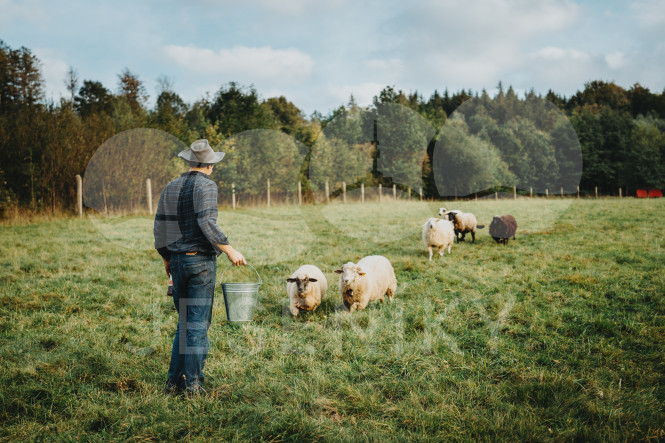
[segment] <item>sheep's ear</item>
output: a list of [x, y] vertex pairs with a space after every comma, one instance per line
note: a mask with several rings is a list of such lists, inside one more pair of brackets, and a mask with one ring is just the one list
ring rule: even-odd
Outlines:
[[343, 270], [340, 269], [333, 271], [338, 274], [342, 274], [343, 272]]
[[309, 278], [308, 280], [311, 282], [317, 282], [318, 280], [314, 278]]
[[287, 278], [286, 281], [291, 283], [295, 283], [296, 281], [296, 279], [294, 278]]

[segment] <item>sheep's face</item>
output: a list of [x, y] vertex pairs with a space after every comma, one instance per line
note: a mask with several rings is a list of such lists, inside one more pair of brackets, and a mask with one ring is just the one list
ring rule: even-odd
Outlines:
[[444, 216], [442, 215], [446, 214], [446, 208], [442, 207], [440, 208], [439, 209], [439, 216]]
[[336, 273], [340, 274], [340, 282], [343, 287], [347, 288], [347, 295], [352, 296], [353, 294], [353, 290], [349, 288], [355, 286], [355, 283], [360, 281], [365, 275], [365, 273], [361, 267], [351, 262], [348, 262], [342, 266], [342, 268], [335, 271]]
[[318, 281], [316, 278], [310, 278], [305, 274], [301, 274], [294, 278], [287, 278], [287, 282], [291, 283], [295, 283], [298, 291], [298, 293], [303, 293], [309, 291], [310, 283], [314, 283]]
[[[432, 229], [439, 220], [440, 219], [434, 218], [429, 218], [425, 224], [425, 228], [428, 230]], [[446, 208], [441, 208], [444, 209]]]

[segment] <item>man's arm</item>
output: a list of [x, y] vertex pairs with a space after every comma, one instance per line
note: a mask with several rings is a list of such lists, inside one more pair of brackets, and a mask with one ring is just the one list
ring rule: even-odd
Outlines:
[[167, 275], [170, 275], [170, 260], [171, 254], [167, 247], [167, 235], [166, 218], [164, 212], [164, 190], [160, 196], [159, 202], [154, 221], [153, 232], [155, 242], [154, 243], [155, 248], [163, 259]]
[[234, 266], [246, 265], [247, 263], [243, 255], [232, 247], [233, 246], [226, 244], [228, 245], [217, 245], [220, 250], [226, 254], [231, 262]]
[[197, 221], [200, 229], [216, 250], [218, 254], [224, 252], [234, 266], [243, 265], [247, 264], [245, 259], [242, 254], [233, 248], [229, 243], [228, 239], [216, 223], [218, 214], [217, 205], [217, 189], [215, 183], [197, 185], [195, 192], [194, 206], [197, 213]]

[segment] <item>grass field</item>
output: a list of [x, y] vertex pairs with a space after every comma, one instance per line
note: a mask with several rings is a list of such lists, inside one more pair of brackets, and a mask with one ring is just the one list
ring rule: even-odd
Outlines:
[[[253, 323], [227, 324], [220, 289], [210, 330], [211, 350], [205, 370], [211, 395], [190, 400], [162, 395], [176, 318], [160, 258], [152, 248], [151, 218], [68, 219], [0, 227], [0, 440], [34, 439], [131, 440], [376, 440], [592, 440], [665, 439], [665, 199], [537, 200], [460, 202], [446, 206], [472, 211], [487, 225], [493, 213], [513, 213], [520, 224], [516, 241], [504, 246], [496, 245], [484, 228], [475, 243], [454, 244], [452, 254], [429, 263], [419, 235], [426, 216], [434, 216], [440, 203], [382, 203], [220, 211], [220, 226], [262, 276], [261, 301]], [[394, 304], [371, 304], [366, 310], [350, 314], [342, 310], [334, 268], [369, 254], [383, 254], [393, 262], [399, 284]], [[283, 314], [287, 301], [284, 278], [304, 262], [318, 265], [328, 277], [330, 290], [319, 309], [295, 320]], [[253, 278], [247, 268], [227, 270], [228, 279]], [[229, 263], [222, 257], [218, 263], [218, 278]]]

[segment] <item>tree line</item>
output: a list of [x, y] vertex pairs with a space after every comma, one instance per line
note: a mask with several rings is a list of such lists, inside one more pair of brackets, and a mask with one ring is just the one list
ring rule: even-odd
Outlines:
[[[622, 186], [627, 196], [639, 187], [665, 188], [665, 91], [658, 94], [636, 83], [629, 90], [606, 81], [591, 81], [570, 98], [549, 91], [543, 98], [531, 91], [520, 97], [512, 88], [499, 84], [493, 98], [485, 91], [435, 91], [427, 99], [417, 92], [403, 92], [387, 85], [367, 108], [358, 106], [353, 99], [326, 115], [315, 112], [308, 117], [294, 104], [283, 97], [262, 98], [256, 90], [230, 81], [213, 94], [188, 103], [182, 99], [167, 78], [159, 78], [154, 106], [148, 107], [148, 91], [139, 76], [127, 69], [118, 74], [114, 91], [95, 79], [80, 80], [72, 67], [64, 80], [70, 94], [56, 102], [47, 100], [39, 59], [27, 48], [11, 48], [0, 40], [0, 217], [18, 208], [34, 211], [73, 211], [76, 193], [74, 175], [84, 173], [97, 148], [110, 138], [131, 128], [149, 128], [161, 130], [188, 144], [195, 139], [207, 138], [213, 147], [221, 143], [228, 156], [214, 172], [223, 194], [229, 194], [231, 182], [248, 195], [261, 195], [268, 178], [274, 192], [291, 192], [295, 182], [301, 180], [306, 191], [322, 191], [323, 182], [373, 185], [392, 182], [411, 187], [422, 186], [427, 197], [438, 198], [505, 185], [557, 186], [557, 178], [542, 171], [558, 171], [559, 177], [572, 167], [563, 123], [571, 124], [579, 142], [582, 159], [579, 181], [582, 192], [592, 192], [596, 185], [602, 193], [615, 193]], [[552, 103], [549, 109], [528, 106], [538, 99]], [[458, 170], [475, 171], [462, 177], [453, 175]], [[566, 117], [563, 121], [553, 109]]]

